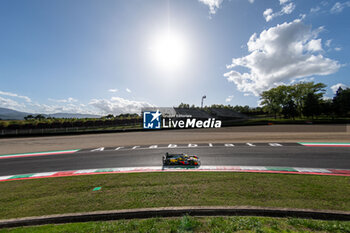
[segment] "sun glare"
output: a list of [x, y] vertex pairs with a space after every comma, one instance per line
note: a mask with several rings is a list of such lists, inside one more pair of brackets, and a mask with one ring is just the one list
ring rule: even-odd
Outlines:
[[153, 58], [158, 68], [169, 70], [173, 70], [180, 69], [184, 65], [186, 58], [186, 54], [187, 50], [185, 42], [180, 35], [173, 33], [169, 32], [162, 34], [158, 35], [154, 38], [153, 45], [151, 48]]

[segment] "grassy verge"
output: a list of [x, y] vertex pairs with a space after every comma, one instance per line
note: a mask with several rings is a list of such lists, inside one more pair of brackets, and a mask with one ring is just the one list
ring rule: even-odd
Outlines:
[[77, 233], [82, 232], [156, 232], [233, 232], [237, 231], [242, 232], [350, 232], [350, 222], [329, 221], [325, 221], [302, 219], [296, 219], [292, 218], [288, 219], [274, 218], [250, 217], [193, 217], [185, 216], [181, 218], [157, 218], [138, 220], [125, 220], [102, 222], [77, 223], [57, 225], [50, 225], [31, 227], [25, 227], [0, 230], [0, 232], [25, 233], [38, 232], [38, 233], [55, 232]]
[[[0, 182], [0, 219], [6, 219], [19, 217], [103, 210], [176, 206], [209, 206], [218, 205], [227, 206], [244, 205], [274, 207], [309, 208], [316, 209], [350, 210], [350, 177], [276, 174], [236, 173], [214, 172], [194, 172], [172, 173], [152, 173], [112, 174], [53, 178], [30, 180]], [[96, 187], [103, 187], [98, 191], [92, 191]]]

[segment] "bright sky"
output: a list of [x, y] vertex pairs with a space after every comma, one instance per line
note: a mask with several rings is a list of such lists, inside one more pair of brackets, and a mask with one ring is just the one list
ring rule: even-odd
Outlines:
[[280, 84], [312, 80], [327, 84], [327, 96], [331, 97], [338, 86], [350, 86], [349, 76], [350, 30], [350, 1], [290, 0], [122, 0], [50, 0], [1, 0], [0, 5], [0, 106], [17, 110], [38, 113], [73, 112], [77, 113], [114, 114], [129, 112], [139, 112], [142, 106], [176, 106], [182, 102], [199, 106], [203, 95], [207, 96], [205, 105], [224, 104], [257, 106], [260, 92]]

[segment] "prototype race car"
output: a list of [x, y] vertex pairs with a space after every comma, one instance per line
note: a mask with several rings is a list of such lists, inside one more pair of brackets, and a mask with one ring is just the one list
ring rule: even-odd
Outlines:
[[193, 155], [188, 155], [183, 153], [179, 154], [170, 154], [167, 152], [163, 157], [163, 165], [185, 165], [200, 166], [200, 160], [197, 156]]

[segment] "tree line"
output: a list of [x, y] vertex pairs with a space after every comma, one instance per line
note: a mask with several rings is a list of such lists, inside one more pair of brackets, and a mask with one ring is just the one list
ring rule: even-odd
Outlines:
[[345, 117], [349, 116], [350, 108], [350, 88], [342, 89], [340, 86], [333, 98], [326, 98], [324, 97], [326, 85], [322, 83], [306, 82], [289, 85], [282, 85], [263, 92], [260, 94], [261, 101], [264, 111], [274, 115], [274, 117], [281, 116], [285, 118], [306, 117], [310, 117], [312, 118], [324, 115], [330, 117]]
[[[210, 106], [205, 106], [202, 110], [210, 111], [211, 108], [223, 108], [232, 110], [250, 116], [262, 116], [270, 114], [275, 118], [279, 117], [296, 119], [296, 117], [301, 118], [305, 117], [310, 118], [324, 116], [333, 118], [336, 117], [346, 117], [350, 116], [350, 88], [345, 89], [339, 88], [333, 98], [324, 98], [326, 84], [321, 83], [307, 82], [302, 82], [291, 85], [281, 85], [263, 92], [260, 94], [261, 106], [257, 107], [251, 107], [247, 105], [243, 106], [237, 105], [235, 106], [219, 104], [214, 104]], [[200, 108], [193, 105], [182, 103], [177, 107], [182, 108]]]
[[123, 126], [141, 124], [142, 118], [137, 114], [126, 114], [114, 115], [110, 114], [99, 118], [62, 118], [46, 117], [43, 115], [40, 114], [36, 115], [27, 115], [24, 120], [6, 120], [0, 121], [0, 129], [31, 129], [54, 128], [58, 128], [81, 127], [102, 127]]
[[247, 105], [243, 106], [238, 105], [234, 106], [228, 105], [219, 104], [215, 104], [201, 108], [197, 106], [193, 105], [190, 105], [185, 103], [181, 103], [181, 104], [177, 106], [178, 108], [197, 109], [201, 109], [205, 111], [210, 112], [210, 109], [220, 109], [220, 108], [224, 109], [228, 109], [241, 113], [252, 116], [257, 115], [266, 114], [266, 113], [262, 107], [251, 107]]

